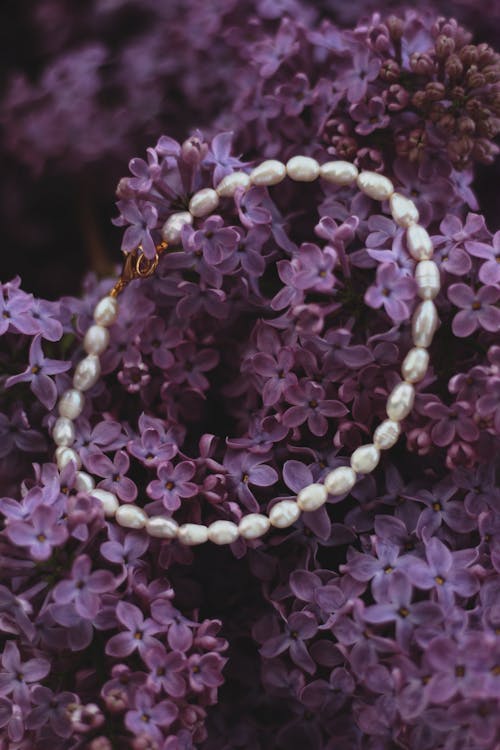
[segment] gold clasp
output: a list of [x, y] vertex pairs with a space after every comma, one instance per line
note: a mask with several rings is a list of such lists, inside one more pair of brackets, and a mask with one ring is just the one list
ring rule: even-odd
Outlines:
[[142, 279], [152, 276], [155, 272], [158, 266], [160, 256], [166, 249], [168, 245], [164, 240], [156, 246], [156, 252], [154, 258], [150, 259], [145, 256], [140, 244], [133, 252], [127, 254], [124, 262], [122, 272], [120, 277], [109, 293], [111, 297], [117, 297], [131, 281], [141, 278]]

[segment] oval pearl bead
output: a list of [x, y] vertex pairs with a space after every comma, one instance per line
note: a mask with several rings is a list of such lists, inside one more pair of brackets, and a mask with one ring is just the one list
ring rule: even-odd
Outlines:
[[155, 516], [148, 518], [146, 524], [146, 530], [149, 535], [157, 538], [172, 539], [176, 537], [178, 532], [179, 526], [178, 524], [174, 519], [161, 516]]
[[78, 470], [81, 468], [82, 462], [80, 457], [76, 451], [70, 447], [60, 446], [55, 451], [56, 462], [59, 469], [61, 472], [68, 463], [73, 462]]
[[216, 188], [217, 194], [221, 197], [233, 197], [238, 188], [242, 188], [247, 189], [250, 185], [250, 176], [246, 173], [242, 171], [238, 171], [231, 174], [226, 175], [218, 184]]
[[118, 312], [118, 304], [115, 298], [110, 296], [105, 296], [97, 304], [94, 310], [94, 319], [97, 324], [103, 326], [110, 326], [115, 322]]
[[73, 383], [74, 388], [81, 391], [85, 391], [91, 388], [98, 381], [101, 371], [100, 362], [97, 355], [89, 355], [81, 360], [76, 367], [74, 372]]
[[415, 270], [415, 279], [420, 297], [425, 300], [430, 299], [434, 299], [440, 291], [441, 285], [439, 268], [433, 260], [424, 260], [417, 263]]
[[76, 419], [81, 413], [84, 406], [85, 398], [81, 391], [74, 389], [69, 389], [63, 393], [59, 401], [58, 406], [59, 415], [71, 419]]
[[219, 196], [215, 189], [209, 188], [204, 188], [195, 193], [192, 197], [189, 204], [189, 212], [195, 217], [202, 217], [207, 215], [217, 207], [219, 202]]
[[355, 182], [358, 176], [359, 172], [355, 165], [346, 161], [339, 160], [337, 161], [329, 161], [320, 166], [320, 177], [327, 181], [339, 185], [349, 185]]
[[89, 354], [101, 355], [108, 346], [110, 337], [109, 330], [105, 327], [97, 324], [90, 327], [87, 331], [84, 338], [83, 345], [85, 351]]
[[430, 346], [435, 332], [438, 326], [438, 316], [436, 307], [432, 300], [425, 300], [417, 307], [413, 315], [412, 326], [413, 341], [415, 346], [424, 347]]
[[225, 520], [218, 520], [208, 526], [208, 539], [216, 545], [232, 544], [238, 538], [239, 534], [238, 526], [233, 522]]
[[95, 485], [95, 481], [91, 475], [83, 471], [77, 471], [75, 478], [75, 489], [79, 492], [83, 492], [90, 493], [94, 489]]
[[191, 225], [193, 224], [193, 215], [188, 211], [173, 213], [166, 221], [162, 227], [161, 234], [163, 240], [170, 244], [180, 243], [182, 227], [186, 224]]
[[180, 526], [178, 530], [178, 538], [180, 542], [189, 546], [198, 545], [204, 543], [208, 540], [208, 530], [207, 526], [193, 523], [187, 523]]
[[278, 528], [286, 528], [292, 525], [300, 516], [300, 509], [295, 501], [284, 500], [275, 504], [270, 510], [269, 515], [271, 525]]
[[326, 488], [323, 484], [315, 483], [307, 486], [300, 491], [297, 496], [297, 504], [301, 511], [313, 511], [324, 505], [327, 499], [328, 495]]
[[[116, 515], [120, 507], [123, 508], [133, 508], [133, 506], [125, 506], [127, 505], [120, 506], [116, 495], [109, 491], [98, 488], [91, 490], [90, 495], [98, 499], [102, 504], [104, 515], [107, 517], [112, 517]], [[126, 525], [125, 523], [120, 525]]]
[[128, 504], [124, 504], [119, 506], [115, 513], [115, 517], [118, 524], [126, 528], [137, 529], [141, 529], [145, 527], [148, 517], [142, 509], [136, 506]]
[[289, 159], [286, 165], [286, 171], [289, 178], [296, 181], [311, 182], [318, 178], [320, 171], [320, 166], [316, 159], [306, 156], [297, 155]]
[[75, 438], [75, 429], [73, 421], [65, 417], [58, 417], [55, 422], [52, 431], [52, 435], [55, 445], [67, 447], [73, 445]]
[[420, 382], [424, 378], [428, 368], [429, 360], [429, 353], [425, 348], [415, 347], [410, 349], [402, 363], [401, 370], [403, 377], [407, 382], [412, 383]]
[[286, 168], [284, 164], [277, 160], [271, 159], [263, 162], [252, 170], [250, 174], [250, 180], [253, 185], [261, 186], [274, 185], [282, 181], [286, 175]]
[[387, 450], [394, 446], [398, 439], [401, 433], [401, 423], [388, 419], [380, 423], [374, 432], [373, 441], [374, 445], [380, 450]]
[[403, 381], [397, 385], [395, 387], [388, 398], [386, 411], [389, 418], [395, 421], [401, 421], [408, 415], [413, 407], [415, 395], [414, 387], [409, 383]]
[[380, 450], [373, 444], [367, 444], [359, 447], [352, 454], [350, 462], [353, 470], [359, 474], [367, 474], [373, 471], [379, 462], [380, 458]]
[[331, 471], [324, 479], [324, 484], [329, 494], [338, 496], [350, 491], [356, 482], [356, 475], [351, 467], [344, 466], [340, 466]]
[[388, 199], [394, 191], [394, 188], [392, 182], [384, 176], [372, 171], [363, 171], [358, 175], [357, 184], [360, 190], [368, 196], [373, 199], [381, 201]]
[[239, 523], [239, 532], [242, 537], [249, 540], [255, 539], [261, 537], [269, 530], [271, 523], [269, 518], [263, 514], [251, 513], [242, 518]]
[[414, 259], [418, 261], [430, 259], [433, 254], [433, 247], [431, 239], [426, 229], [420, 225], [416, 224], [413, 224], [408, 227], [406, 235], [407, 245], [410, 254]]
[[398, 225], [406, 228], [413, 224], [419, 220], [419, 213], [417, 208], [412, 200], [394, 191], [390, 198], [390, 208], [394, 220]]

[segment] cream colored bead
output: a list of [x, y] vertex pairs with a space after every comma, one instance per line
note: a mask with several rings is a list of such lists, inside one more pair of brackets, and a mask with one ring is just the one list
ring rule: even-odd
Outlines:
[[179, 527], [178, 523], [172, 518], [161, 516], [152, 516], [154, 517], [149, 517], [146, 523], [146, 530], [149, 535], [156, 538], [171, 539], [175, 538], [177, 536]]
[[289, 178], [296, 181], [307, 182], [311, 182], [315, 180], [319, 177], [320, 170], [320, 166], [316, 159], [306, 156], [297, 155], [289, 159], [286, 165], [286, 171]]
[[414, 259], [418, 261], [430, 259], [433, 255], [433, 245], [430, 237], [426, 229], [420, 225], [416, 224], [413, 224], [408, 227], [406, 234], [407, 246], [410, 254]]
[[425, 300], [430, 299], [434, 299], [440, 291], [441, 285], [440, 274], [439, 269], [435, 262], [431, 260], [424, 260], [417, 263], [415, 270], [415, 279], [418, 289], [418, 293], [421, 298]]
[[300, 509], [295, 501], [288, 500], [284, 500], [275, 504], [270, 510], [269, 515], [271, 525], [278, 528], [286, 528], [292, 525], [300, 516]]
[[[110, 517], [117, 515], [119, 508], [128, 509], [128, 511], [134, 510], [134, 506], [130, 506], [126, 505], [120, 506], [116, 495], [113, 493], [103, 489], [97, 488], [91, 490], [89, 494], [93, 497], [97, 498], [102, 504], [104, 515]], [[127, 524], [119, 521], [120, 525], [127, 526]], [[123, 517], [126, 518], [126, 512]]]
[[162, 239], [169, 244], [178, 244], [181, 240], [182, 227], [185, 225], [193, 225], [193, 215], [188, 211], [174, 213], [168, 217], [162, 228], [161, 233]]
[[68, 389], [61, 395], [58, 406], [59, 415], [71, 419], [76, 419], [81, 413], [84, 406], [85, 398], [81, 391], [74, 389]]
[[356, 482], [356, 475], [352, 468], [347, 466], [340, 466], [331, 471], [324, 480], [324, 484], [329, 494], [336, 496], [341, 495], [351, 490]]
[[59, 470], [62, 471], [66, 465], [67, 465], [71, 462], [74, 463], [76, 468], [80, 470], [82, 463], [81, 458], [75, 450], [69, 447], [59, 446], [55, 452], [56, 462]]
[[358, 175], [357, 184], [360, 190], [368, 196], [373, 199], [381, 201], [388, 199], [394, 191], [394, 188], [392, 182], [384, 176], [372, 171], [363, 171]]
[[404, 379], [410, 383], [420, 382], [425, 376], [429, 365], [429, 353], [425, 348], [419, 347], [415, 347], [410, 349], [402, 363], [401, 371]]
[[147, 514], [140, 508], [136, 506], [128, 504], [121, 504], [115, 512], [115, 517], [118, 524], [126, 528], [135, 529], [140, 529], [144, 528], [147, 522], [148, 518]]
[[401, 423], [388, 419], [380, 423], [374, 432], [373, 441], [374, 445], [380, 450], [387, 450], [393, 447], [399, 438], [401, 431]]
[[313, 511], [321, 507], [326, 501], [328, 497], [328, 493], [324, 484], [314, 483], [307, 486], [300, 491], [297, 496], [297, 504], [301, 511]]
[[415, 388], [409, 383], [403, 381], [396, 385], [388, 398], [386, 411], [389, 418], [395, 421], [401, 421], [409, 414], [413, 407], [415, 395]]
[[406, 197], [395, 191], [390, 198], [390, 208], [394, 220], [398, 225], [406, 228], [419, 221], [419, 212], [414, 202]]
[[432, 300], [426, 300], [418, 305], [413, 315], [412, 322], [412, 327], [413, 341], [415, 346], [424, 347], [430, 346], [439, 321], [436, 306]]
[[239, 533], [244, 538], [250, 540], [258, 538], [266, 534], [270, 527], [271, 523], [269, 517], [262, 514], [255, 513], [251, 513], [242, 518], [239, 523]]
[[88, 354], [92, 354], [99, 355], [103, 353], [107, 347], [109, 343], [110, 336], [108, 328], [97, 324], [90, 327], [86, 332], [83, 343], [83, 347]]
[[253, 185], [261, 186], [274, 185], [282, 181], [286, 175], [286, 167], [282, 162], [272, 159], [263, 162], [252, 170], [250, 174], [250, 180]]
[[352, 469], [358, 474], [367, 474], [372, 472], [378, 464], [380, 459], [380, 450], [373, 444], [366, 444], [357, 448], [353, 453], [350, 461]]
[[58, 417], [55, 422], [52, 431], [52, 437], [57, 446], [62, 446], [67, 447], [73, 445], [75, 438], [75, 427], [73, 421], [65, 417]]
[[178, 532], [178, 538], [181, 543], [190, 546], [198, 545], [204, 543], [208, 540], [208, 530], [207, 526], [193, 523], [187, 523], [180, 526]]
[[238, 171], [227, 175], [219, 182], [216, 188], [217, 194], [221, 197], [233, 197], [237, 189], [240, 188], [247, 189], [250, 185], [250, 176], [246, 173], [242, 171]]
[[111, 326], [115, 321], [118, 314], [118, 304], [115, 298], [110, 296], [104, 296], [97, 304], [94, 310], [94, 319], [96, 324], [103, 326]]
[[329, 161], [320, 166], [320, 177], [327, 181], [339, 185], [349, 185], [355, 182], [359, 174], [357, 167], [353, 164], [346, 161], [339, 160], [337, 161]]
[[77, 471], [75, 478], [75, 488], [77, 492], [81, 492], [90, 493], [94, 489], [95, 485], [95, 481], [91, 475], [83, 471]]
[[218, 206], [219, 200], [219, 196], [215, 189], [209, 188], [204, 188], [195, 193], [192, 197], [189, 204], [189, 212], [195, 217], [202, 217], [207, 215], [213, 211]]
[[238, 526], [233, 522], [225, 520], [219, 520], [212, 523], [208, 526], [208, 539], [216, 545], [221, 545], [230, 544], [237, 540], [239, 533]]
[[80, 391], [86, 391], [95, 385], [100, 377], [101, 369], [99, 358], [97, 355], [89, 355], [78, 363], [75, 369], [73, 380], [73, 387]]

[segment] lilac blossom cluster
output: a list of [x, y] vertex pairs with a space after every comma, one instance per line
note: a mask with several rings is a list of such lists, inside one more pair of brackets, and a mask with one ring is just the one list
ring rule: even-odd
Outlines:
[[[268, 750], [495, 750], [500, 742], [500, 493], [495, 462], [500, 446], [500, 232], [490, 232], [473, 191], [473, 161], [495, 156], [491, 138], [475, 131], [463, 138], [432, 119], [443, 98], [389, 107], [394, 85], [415, 95], [449, 85], [445, 65], [463, 50], [482, 61], [477, 75], [496, 75], [479, 87], [473, 122], [495, 121], [490, 98], [498, 88], [498, 55], [471, 43], [458, 24], [408, 12], [397, 19], [376, 16], [347, 33], [328, 23], [314, 29], [286, 17], [273, 37], [257, 18], [244, 47], [237, 27], [228, 42], [248, 55], [229, 84], [243, 93], [208, 127], [179, 142], [167, 134], [130, 163], [130, 175], [119, 182], [116, 224], [123, 228], [122, 250], [128, 254], [140, 243], [150, 255], [170, 212], [186, 209], [192, 193], [263, 157], [310, 153], [322, 162], [340, 155], [383, 171], [403, 194], [413, 197], [433, 241], [443, 284], [436, 302], [442, 322], [430, 351], [431, 365], [397, 446], [348, 494], [255, 542], [239, 540], [228, 549], [186, 547], [127, 530], [104, 518], [99, 501], [77, 488], [73, 463], [58, 473], [49, 436], [58, 397], [68, 388], [96, 302], [111, 283], [89, 274], [81, 295], [47, 302], [24, 291], [18, 278], [1, 285], [0, 302], [0, 511], [4, 525], [0, 534], [0, 744], [7, 749]], [[183, 229], [181, 244], [164, 252], [156, 276], [127, 287], [102, 365], [103, 373], [76, 422], [78, 454], [100, 488], [181, 522], [208, 523], [268, 509], [343, 464], [385, 415], [385, 403], [412, 339], [408, 319], [418, 301], [403, 232], [378, 205], [352, 188], [284, 183], [270, 190], [256, 187], [221, 202], [218, 212]], [[414, 153], [406, 146], [417, 128], [424, 142]], [[399, 65], [399, 83], [386, 79], [393, 60]], [[258, 82], [249, 101], [249, 76]]]

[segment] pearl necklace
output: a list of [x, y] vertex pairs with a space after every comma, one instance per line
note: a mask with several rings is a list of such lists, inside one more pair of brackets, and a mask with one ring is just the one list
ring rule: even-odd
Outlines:
[[[428, 349], [439, 322], [434, 300], [440, 289], [440, 271], [432, 258], [433, 246], [427, 231], [418, 224], [419, 214], [414, 202], [398, 193], [389, 179], [375, 172], [358, 170], [354, 164], [344, 161], [331, 161], [321, 165], [313, 158], [306, 156], [294, 156], [286, 164], [273, 159], [264, 161], [250, 172], [236, 171], [224, 177], [215, 188], [204, 188], [193, 194], [189, 204], [189, 210], [172, 214], [162, 228], [163, 242], [158, 245], [155, 259], [149, 260], [138, 249], [127, 256], [122, 275], [108, 295], [99, 300], [94, 310], [94, 321], [85, 334], [83, 345], [86, 355], [75, 368], [72, 388], [64, 392], [58, 403], [59, 415], [51, 432], [56, 446], [55, 459], [60, 472], [70, 461], [76, 465], [76, 489], [88, 493], [101, 502], [105, 516], [115, 519], [120, 526], [130, 529], [143, 529], [153, 537], [178, 540], [185, 545], [198, 545], [209, 540], [218, 545], [231, 544], [240, 537], [250, 540], [263, 536], [271, 527], [286, 528], [296, 522], [302, 512], [311, 512], [325, 504], [329, 495], [338, 496], [350, 492], [359, 476], [367, 475], [375, 469], [380, 459], [381, 451], [389, 449], [396, 443], [401, 433], [401, 422], [412, 411], [415, 395], [414, 384], [424, 379], [429, 363]], [[173, 518], [161, 515], [149, 517], [144, 510], [133, 504], [120, 504], [114, 493], [95, 487], [95, 480], [91, 475], [81, 470], [82, 460], [72, 446], [75, 440], [75, 420], [83, 410], [86, 391], [96, 384], [100, 376], [100, 357], [109, 344], [109, 327], [117, 320], [118, 309], [117, 297], [131, 280], [151, 276], [156, 269], [160, 255], [168, 246], [180, 243], [182, 226], [209, 214], [217, 207], [221, 198], [233, 198], [238, 190], [245, 191], [253, 186], [270, 186], [278, 184], [287, 176], [294, 181], [311, 182], [318, 178], [340, 186], [356, 185], [365, 194], [374, 200], [389, 201], [390, 211], [395, 222], [406, 230], [406, 242], [409, 253], [415, 261], [414, 276], [421, 301], [415, 310], [411, 320], [413, 344], [401, 366], [402, 379], [388, 396], [386, 407], [387, 418], [374, 431], [372, 442], [358, 447], [350, 457], [350, 465], [336, 468], [327, 475], [322, 483], [313, 483], [303, 488], [294, 500], [282, 500], [273, 505], [268, 514], [252, 513], [245, 515], [238, 524], [227, 520], [218, 520], [208, 525], [188, 523], [179, 526]]]

